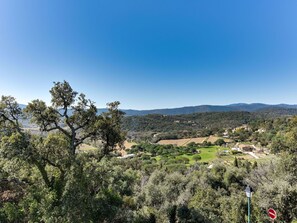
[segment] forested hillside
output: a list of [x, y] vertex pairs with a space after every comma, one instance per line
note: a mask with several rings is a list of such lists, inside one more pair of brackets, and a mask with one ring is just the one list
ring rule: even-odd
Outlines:
[[[136, 155], [126, 159], [119, 156], [118, 151], [125, 139], [125, 133], [121, 128], [123, 114], [119, 109], [119, 102], [109, 103], [106, 113], [98, 114], [96, 107], [85, 95], [76, 93], [67, 82], [57, 82], [51, 90], [52, 103], [50, 107], [40, 100], [34, 100], [22, 111], [15, 99], [9, 96], [2, 96], [0, 103], [0, 222], [11, 223], [39, 222], [88, 223], [92, 222], [113, 223], [227, 223], [247, 222], [247, 198], [244, 190], [248, 184], [253, 188], [251, 222], [270, 222], [266, 211], [272, 207], [278, 212], [278, 222], [291, 222], [297, 219], [297, 122], [295, 117], [265, 120], [254, 124], [255, 129], [265, 127], [265, 137], [272, 146], [271, 151], [276, 154], [273, 159], [265, 159], [257, 161], [235, 156], [234, 160], [225, 161], [220, 153], [212, 163], [199, 161], [204, 153], [198, 150], [215, 150], [219, 148], [196, 144], [177, 147], [170, 145], [163, 146], [147, 143], [134, 146], [132, 150]], [[246, 112], [237, 112], [233, 113], [209, 113], [175, 117], [155, 115], [146, 116], [141, 123], [141, 128], [136, 126], [139, 131], [147, 125], [148, 130], [162, 129], [170, 130], [170, 126], [181, 124], [185, 128], [201, 128], [221, 126], [234, 126], [249, 122], [253, 116]], [[25, 116], [40, 128], [41, 134], [34, 134], [22, 128], [20, 120]], [[80, 147], [83, 143], [101, 140], [100, 148], [91, 151], [81, 151]], [[149, 126], [152, 121], [157, 121], [158, 126]], [[73, 109], [72, 114], [67, 113], [68, 109]], [[131, 122], [136, 117], [128, 117]], [[197, 122], [188, 123], [189, 119]], [[261, 137], [259, 131], [255, 136]], [[191, 156], [191, 162], [186, 158]]]
[[272, 120], [280, 118], [287, 118], [297, 114], [297, 109], [289, 108], [265, 108], [254, 112], [232, 111], [226, 112], [214, 112], [196, 113], [184, 115], [169, 115], [153, 114], [142, 116], [125, 116], [123, 119], [122, 126], [124, 130], [134, 137], [143, 139], [145, 138], [149, 138], [156, 133], [166, 133], [165, 138], [180, 138], [187, 137], [206, 136], [212, 134], [221, 134], [226, 130], [231, 129], [248, 124], [252, 126], [261, 128], [259, 124], [264, 122], [266, 120]]
[[210, 112], [206, 113], [198, 113], [186, 115], [177, 115], [173, 116], [167, 115], [155, 115], [139, 116], [135, 116], [125, 117], [123, 120], [123, 129], [130, 131], [153, 131], [162, 132], [178, 130], [200, 130], [206, 128], [210, 129], [219, 128], [232, 128], [245, 124], [257, 118], [254, 114], [247, 112]]

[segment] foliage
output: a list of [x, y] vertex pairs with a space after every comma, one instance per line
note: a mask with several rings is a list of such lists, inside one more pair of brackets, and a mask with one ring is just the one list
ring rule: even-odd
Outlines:
[[[181, 147], [146, 143], [141, 143], [132, 147], [131, 152], [136, 155], [129, 159], [119, 159], [114, 156], [114, 150], [121, 147], [125, 136], [121, 128], [123, 113], [118, 110], [119, 102], [109, 103], [107, 113], [98, 114], [93, 102], [86, 99], [84, 95], [76, 93], [67, 82], [57, 82], [51, 90], [52, 102], [51, 107], [39, 100], [32, 101], [25, 110], [21, 110], [13, 97], [3, 96], [0, 103], [0, 123], [1, 127], [0, 138], [0, 222], [68, 222], [74, 223], [78, 222], [151, 223], [155, 222], [188, 223], [192, 222], [215, 223], [246, 222], [246, 212], [247, 202], [244, 190], [247, 184], [255, 190], [252, 199], [252, 222], [268, 222], [267, 209], [271, 207], [277, 210], [279, 220], [283, 222], [293, 222], [297, 217], [297, 149], [297, 118], [287, 118], [251, 121], [248, 127], [237, 132], [228, 131], [231, 137], [259, 142], [263, 145], [269, 146], [281, 158], [252, 163], [235, 158], [234, 165], [226, 164], [219, 160], [215, 162], [212, 158], [218, 150], [218, 146], [201, 145], [193, 143]], [[192, 115], [188, 117], [202, 120], [197, 129], [222, 124], [230, 127], [250, 121], [250, 114], [235, 112], [233, 119], [227, 114]], [[173, 117], [153, 116], [142, 118], [142, 128], [157, 129], [162, 125], [166, 128], [172, 125]], [[22, 128], [21, 121], [26, 116], [40, 128], [42, 134], [35, 134]], [[86, 141], [101, 141], [102, 147], [97, 150], [82, 153], [78, 148]], [[180, 125], [189, 126], [183, 116], [178, 116]], [[203, 161], [212, 161], [212, 165], [204, 164]], [[215, 119], [207, 124], [208, 117]], [[177, 122], [173, 127], [179, 129]], [[206, 130], [200, 134], [212, 132]], [[257, 131], [262, 128], [266, 131]], [[131, 121], [136, 117], [130, 117]]]
[[[87, 139], [96, 140], [100, 139], [103, 143], [102, 152], [94, 155], [95, 159], [101, 160], [103, 156], [107, 156], [125, 139], [120, 127], [123, 113], [118, 110], [118, 102], [108, 104], [109, 108], [107, 112], [101, 115], [97, 115], [97, 110], [92, 101], [86, 99], [84, 94], [79, 94], [73, 90], [69, 84], [65, 82], [56, 82], [50, 91], [52, 98], [52, 106], [47, 106], [42, 100], [34, 100], [22, 111], [13, 97], [3, 95], [0, 105], [0, 113], [1, 136], [0, 154], [5, 166], [12, 163], [24, 165], [26, 174], [19, 174], [18, 181], [25, 182], [26, 193], [19, 203], [20, 209], [19, 211], [13, 203], [5, 203], [3, 207], [5, 215], [9, 221], [19, 221], [21, 215], [26, 215], [24, 221], [32, 219], [36, 221], [55, 221], [59, 219], [66, 222], [79, 222], [92, 220], [97, 209], [91, 207], [100, 201], [111, 198], [114, 202], [117, 194], [110, 190], [104, 190], [98, 183], [91, 185], [88, 176], [93, 176], [83, 167], [93, 159], [90, 155], [79, 154], [78, 148]], [[22, 129], [20, 119], [27, 115], [40, 129], [45, 134], [35, 135]], [[121, 202], [116, 202], [115, 207], [121, 206]]]
[[206, 127], [206, 126], [210, 129], [215, 128], [219, 128], [224, 127], [228, 128], [236, 127], [248, 123], [248, 121], [252, 119], [251, 113], [245, 112], [211, 112], [207, 113], [197, 113], [186, 115], [178, 115], [174, 116], [166, 115], [158, 115], [136, 116], [130, 116], [125, 118], [123, 125], [125, 129], [133, 131], [155, 131], [159, 132], [169, 130], [201, 129]]

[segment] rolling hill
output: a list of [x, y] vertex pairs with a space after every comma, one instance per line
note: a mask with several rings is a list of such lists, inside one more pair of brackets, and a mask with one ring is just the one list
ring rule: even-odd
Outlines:
[[[126, 116], [140, 116], [152, 114], [169, 115], [175, 115], [192, 114], [196, 113], [215, 112], [229, 112], [234, 111], [255, 112], [259, 112], [263, 114], [274, 114], [272, 113], [291, 115], [297, 114], [297, 105], [282, 104], [272, 105], [260, 103], [254, 103], [250, 104], [244, 103], [236, 103], [238, 104], [222, 105], [205, 105], [191, 106], [176, 108], [170, 108], [158, 109], [146, 110], [124, 109], [121, 110], [125, 112]], [[108, 110], [105, 108], [99, 108], [98, 113], [106, 112]], [[21, 108], [25, 108], [27, 105], [20, 104]]]

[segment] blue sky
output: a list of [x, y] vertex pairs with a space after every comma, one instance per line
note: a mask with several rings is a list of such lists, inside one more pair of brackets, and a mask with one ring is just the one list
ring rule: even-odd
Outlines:
[[97, 107], [104, 107], [107, 102], [119, 100], [124, 108], [146, 109], [205, 104], [224, 104], [240, 102], [288, 103], [297, 104], [297, 1], [252, 0], [248, 1], [228, 0], [183, 1], [171, 0], [141, 0], [97, 1], [53, 0], [48, 1], [30, 0], [1, 0], [0, 5], [0, 95], [14, 95], [22, 104], [36, 98], [50, 102], [49, 90], [53, 81], [68, 80], [76, 91], [83, 92], [97, 103]]

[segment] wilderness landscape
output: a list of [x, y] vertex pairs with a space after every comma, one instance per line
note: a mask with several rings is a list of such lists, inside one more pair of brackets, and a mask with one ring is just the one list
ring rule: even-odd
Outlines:
[[[119, 102], [109, 103], [106, 112], [99, 114], [95, 106], [85, 96], [74, 91], [67, 81], [55, 83], [51, 89], [52, 105], [48, 106], [41, 100], [34, 100], [22, 109], [12, 96], [2, 96], [0, 105], [1, 119], [1, 209], [0, 216], [1, 222], [174, 222], [246, 222], [246, 196], [244, 190], [246, 185], [250, 185], [254, 192], [251, 218], [253, 222], [265, 222], [269, 220], [266, 210], [272, 206], [278, 211], [278, 218], [284, 222], [292, 222], [296, 216], [297, 186], [296, 170], [297, 117], [283, 113], [277, 113], [267, 116], [246, 112], [219, 112], [197, 113], [182, 115], [162, 115], [126, 116], [119, 108]], [[22, 123], [30, 123], [31, 127], [22, 128]]]
[[0, 223], [272, 223], [297, 223], [297, 13], [297, 0], [251, 0], [247, 1], [197, 0], [193, 1], [171, 0], [111, 0], [75, 0], [0, 0]]

